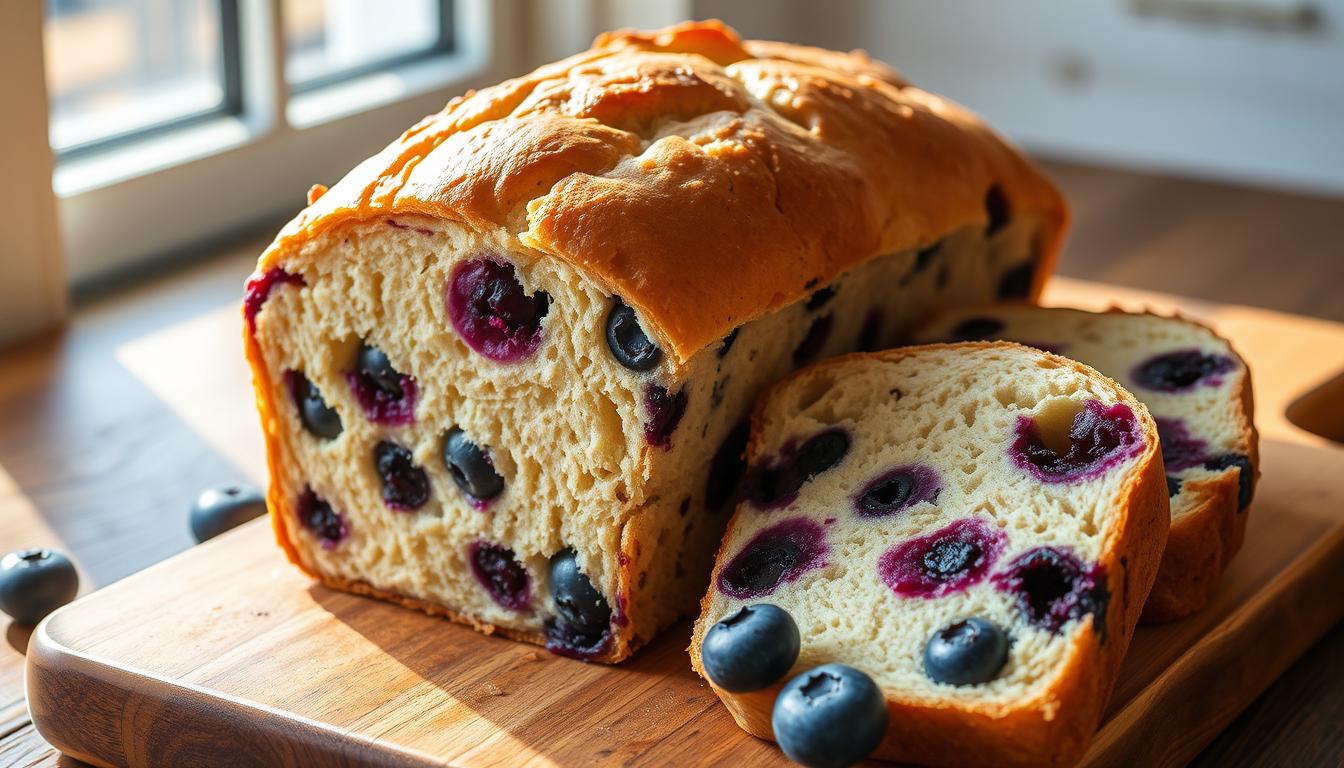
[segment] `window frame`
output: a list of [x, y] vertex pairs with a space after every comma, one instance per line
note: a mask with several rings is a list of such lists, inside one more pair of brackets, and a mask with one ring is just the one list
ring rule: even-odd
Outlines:
[[242, 93], [241, 46], [238, 23], [238, 0], [214, 0], [218, 9], [219, 19], [220, 71], [221, 101], [216, 107], [182, 115], [66, 147], [53, 150], [59, 162], [95, 155], [134, 142], [149, 140], [221, 117], [232, 117], [240, 115], [244, 107]]
[[[452, 0], [446, 28], [455, 38], [451, 51], [416, 56], [311, 89], [292, 90], [285, 77], [285, 40], [280, 2], [269, 0], [222, 0], [236, 6], [236, 54], [237, 112], [175, 123], [171, 128], [118, 139], [95, 150], [57, 157], [52, 183], [70, 285], [76, 290], [94, 286], [114, 276], [191, 255], [205, 245], [251, 227], [274, 224], [303, 207], [305, 190], [313, 183], [332, 184], [365, 157], [377, 151], [425, 115], [439, 110], [451, 96], [504, 79], [525, 63], [519, 41], [531, 38], [519, 25], [530, 21], [526, 0]], [[0, 45], [22, 32], [0, 30]], [[342, 100], [342, 93], [361, 94], [361, 101]], [[30, 148], [49, 155], [49, 146]]]
[[434, 0], [439, 10], [440, 24], [439, 33], [433, 45], [428, 48], [407, 53], [394, 55], [362, 64], [333, 71], [305, 81], [287, 83], [292, 95], [301, 95], [347, 82], [351, 80], [442, 56], [452, 55], [456, 43], [453, 13], [454, 0]]

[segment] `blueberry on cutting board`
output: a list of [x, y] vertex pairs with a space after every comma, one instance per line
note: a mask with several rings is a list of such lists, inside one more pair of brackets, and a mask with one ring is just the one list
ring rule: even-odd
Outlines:
[[849, 666], [833, 663], [816, 667], [795, 677], [786, 684], [776, 699], [772, 714], [772, 726], [777, 743], [789, 758], [810, 768], [842, 768], [858, 762], [870, 755], [882, 741], [889, 718], [883, 693], [868, 675]]
[[0, 559], [0, 610], [9, 615], [17, 622], [24, 624], [35, 624], [48, 614], [73, 600], [78, 591], [79, 579], [72, 562], [61, 553], [47, 549], [36, 548], [9, 553]]
[[234, 485], [225, 485], [206, 489], [202, 492], [193, 505], [190, 514], [190, 527], [197, 542], [203, 542], [265, 514], [267, 510], [265, 498], [258, 490], [249, 487]]
[[799, 656], [801, 638], [797, 625], [788, 612], [772, 604], [759, 604], [744, 607], [715, 624], [706, 634], [701, 646], [701, 661], [710, 679], [720, 688], [736, 693], [760, 690], [770, 686], [786, 674]]

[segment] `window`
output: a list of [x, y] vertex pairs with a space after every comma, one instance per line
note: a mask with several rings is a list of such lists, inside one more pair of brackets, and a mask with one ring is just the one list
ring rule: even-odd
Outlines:
[[285, 66], [286, 77], [294, 92], [306, 91], [393, 65], [452, 51], [451, 5], [441, 0], [384, 0], [376, 4], [362, 0], [290, 0], [284, 4], [284, 20], [287, 51]]
[[238, 113], [240, 105], [236, 46], [225, 42], [236, 36], [236, 3], [232, 0], [48, 0], [45, 9], [46, 75], [50, 116], [49, 134], [53, 150], [62, 155], [97, 149], [121, 139], [176, 126], [207, 116]]
[[[456, 94], [499, 81], [538, 61], [520, 55], [529, 36], [528, 0], [45, 0], [8, 15], [0, 30], [0, 51], [15, 50], [26, 65], [37, 64], [38, 84], [28, 70], [7, 72], [0, 91], [33, 106], [45, 87], [47, 121], [22, 110], [0, 130], [20, 139], [12, 150], [20, 157], [44, 157], [47, 148], [32, 141], [40, 129], [56, 158], [51, 174], [57, 225], [33, 223], [34, 241], [59, 242], [69, 281], [77, 287], [166, 258], [190, 257], [200, 244], [274, 222], [297, 211], [310, 183], [330, 183]], [[45, 270], [50, 258], [33, 255], [28, 270]], [[34, 164], [30, 187], [46, 174]]]

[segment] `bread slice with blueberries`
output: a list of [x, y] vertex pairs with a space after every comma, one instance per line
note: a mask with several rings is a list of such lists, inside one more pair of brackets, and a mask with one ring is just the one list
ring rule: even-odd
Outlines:
[[[1071, 765], [1082, 755], [1097, 726], [1161, 559], [1169, 514], [1156, 425], [1142, 404], [1110, 379], [1075, 361], [1017, 344], [998, 342], [918, 346], [830, 359], [796, 373], [768, 390], [754, 411], [742, 499], [725, 536], [692, 638], [691, 658], [742, 727], [760, 738], [775, 738], [790, 756], [808, 765], [846, 765], [867, 755], [923, 765]], [[793, 625], [799, 641], [787, 642]]]
[[590, 660], [617, 662], [697, 605], [726, 521], [746, 434], [743, 422], [759, 389], [807, 361], [890, 344], [933, 308], [1035, 296], [1057, 252], [1067, 213], [1058, 192], [1027, 159], [964, 109], [917, 88], [865, 55], [740, 39], [723, 25], [705, 21], [653, 32], [604, 34], [589, 51], [454, 100], [328, 189], [314, 187], [309, 204], [262, 255], [244, 300], [245, 340], [267, 445], [271, 510], [279, 543], [298, 566], [333, 587], [381, 597]]
[[945, 310], [914, 334], [917, 341], [1006, 339], [1046, 349], [1094, 367], [1127, 388], [1148, 406], [1159, 431], [1171, 509], [1171, 526], [1163, 562], [1143, 615], [1145, 621], [1168, 621], [1190, 615], [1208, 603], [1222, 575], [1241, 546], [1258, 473], [1258, 440], [1253, 421], [1253, 399], [1250, 371], [1228, 341], [1200, 323], [1184, 318], [1115, 310], [1098, 313], [1066, 308], [1044, 308], [1015, 304]]

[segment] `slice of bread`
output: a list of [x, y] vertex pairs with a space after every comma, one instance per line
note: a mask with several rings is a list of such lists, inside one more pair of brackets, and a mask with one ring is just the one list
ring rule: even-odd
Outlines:
[[1097, 313], [1065, 308], [1043, 308], [1016, 304], [945, 311], [916, 333], [919, 341], [1006, 339], [1052, 351], [1094, 367], [1131, 391], [1149, 407], [1161, 436], [1172, 516], [1166, 552], [1143, 616], [1145, 621], [1167, 621], [1190, 615], [1208, 602], [1222, 575], [1241, 546], [1258, 472], [1258, 442], [1253, 420], [1251, 379], [1245, 364], [1227, 341], [1205, 326], [1185, 318], [1116, 311]]
[[[787, 378], [763, 395], [754, 413], [743, 499], [729, 525], [692, 640], [692, 664], [702, 676], [701, 641], [711, 626], [748, 604], [769, 602], [792, 613], [803, 637], [795, 672], [834, 661], [856, 667], [874, 678], [888, 700], [889, 726], [876, 757], [930, 765], [1067, 765], [1077, 760], [1095, 730], [1162, 556], [1169, 512], [1155, 424], [1141, 403], [1106, 377], [1072, 360], [1011, 343], [966, 343], [903, 348], [824, 361]], [[1006, 657], [978, 684], [935, 683], [923, 657], [932, 636], [972, 617], [994, 623], [1008, 638]], [[746, 694], [715, 689], [744, 730], [772, 739], [770, 715], [779, 685]]]

